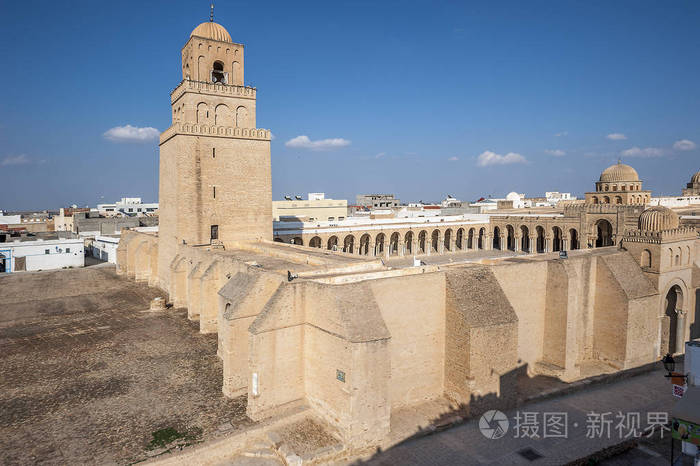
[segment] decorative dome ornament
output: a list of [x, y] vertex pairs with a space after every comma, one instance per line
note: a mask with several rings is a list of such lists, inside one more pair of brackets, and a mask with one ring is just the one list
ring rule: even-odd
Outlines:
[[675, 212], [668, 208], [661, 206], [656, 206], [645, 210], [639, 217], [639, 229], [645, 231], [660, 231], [677, 229], [679, 226], [679, 217]]
[[635, 169], [629, 165], [623, 164], [618, 159], [618, 163], [607, 168], [601, 173], [599, 180], [601, 182], [639, 182], [639, 176]]

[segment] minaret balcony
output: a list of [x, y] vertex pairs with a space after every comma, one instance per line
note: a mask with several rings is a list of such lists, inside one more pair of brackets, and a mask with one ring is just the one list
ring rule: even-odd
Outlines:
[[204, 136], [241, 139], [260, 140], [271, 141], [271, 131], [266, 129], [254, 128], [246, 128], [187, 123], [176, 122], [160, 135], [160, 144], [162, 144], [176, 135]]
[[203, 94], [219, 96], [226, 96], [253, 99], [256, 99], [256, 88], [254, 87], [199, 81], [195, 81], [184, 79], [171, 93], [171, 104], [175, 103], [185, 92], [193, 92]]

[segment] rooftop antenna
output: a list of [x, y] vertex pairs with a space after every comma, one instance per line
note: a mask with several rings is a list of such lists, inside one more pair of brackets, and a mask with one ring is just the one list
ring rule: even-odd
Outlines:
[[214, 5], [213, 0], [210, 4], [210, 22], [213, 22], [214, 12]]

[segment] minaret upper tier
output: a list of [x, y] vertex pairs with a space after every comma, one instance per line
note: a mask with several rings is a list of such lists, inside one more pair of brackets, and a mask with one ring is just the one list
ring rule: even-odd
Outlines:
[[229, 34], [224, 27], [212, 21], [203, 23], [194, 29], [182, 50], [182, 81], [171, 93], [172, 116], [173, 126], [164, 132], [161, 140], [179, 132], [188, 133], [214, 134], [231, 137], [269, 138], [269, 131], [247, 131], [256, 128], [256, 88], [244, 86], [244, 45], [233, 42]]
[[204, 82], [211, 82], [232, 85], [244, 85], [244, 45], [232, 42], [230, 35], [223, 26], [213, 22], [205, 22], [196, 27], [192, 32], [189, 40], [182, 50], [182, 61], [183, 79]]

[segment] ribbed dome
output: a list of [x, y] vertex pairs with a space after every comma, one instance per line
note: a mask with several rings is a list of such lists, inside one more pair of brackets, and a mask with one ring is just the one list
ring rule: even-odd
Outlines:
[[640, 230], [655, 231], [659, 231], [675, 229], [679, 227], [679, 217], [675, 212], [668, 208], [660, 206], [656, 206], [645, 210], [639, 217], [639, 226]]
[[602, 172], [599, 179], [600, 182], [636, 182], [640, 180], [635, 169], [628, 165], [618, 162], [618, 163], [609, 167]]
[[191, 33], [191, 37], [196, 36], [219, 41], [228, 42], [233, 42], [229, 34], [225, 28], [219, 24], [214, 22], [204, 22], [196, 27]]
[[700, 183], [700, 171], [697, 171], [692, 177], [690, 182], [691, 184]]

